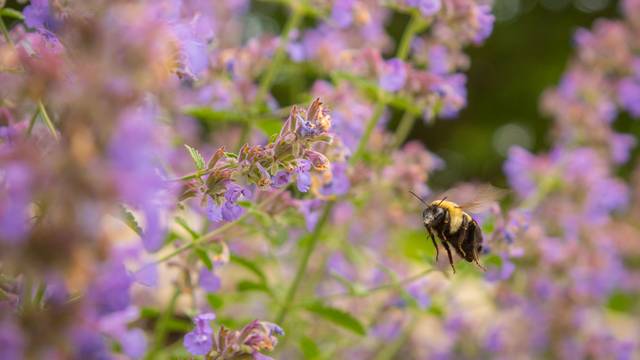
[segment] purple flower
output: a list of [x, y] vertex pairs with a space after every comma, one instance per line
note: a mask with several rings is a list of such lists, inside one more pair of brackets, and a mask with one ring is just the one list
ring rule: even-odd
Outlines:
[[291, 175], [291, 173], [285, 170], [281, 170], [273, 176], [272, 187], [276, 188], [280, 188], [287, 185], [290, 181]]
[[208, 292], [216, 292], [220, 289], [221, 281], [220, 277], [216, 275], [213, 271], [206, 268], [202, 268], [199, 273], [199, 286]]
[[235, 203], [230, 201], [226, 201], [223, 205], [221, 209], [221, 216], [224, 221], [232, 221], [236, 220], [243, 214], [244, 210], [243, 208]]
[[24, 342], [20, 328], [16, 327], [13, 323], [5, 322], [0, 323], [0, 359], [23, 359], [23, 350]]
[[24, 8], [23, 12], [25, 24], [29, 27], [44, 32], [55, 32], [60, 25], [53, 12], [49, 4], [49, 0], [32, 0], [30, 4]]
[[520, 147], [515, 146], [510, 149], [508, 153], [508, 157], [504, 165], [504, 171], [512, 188], [522, 197], [525, 198], [535, 192], [537, 188], [536, 183], [531, 174], [532, 169], [535, 157], [526, 150]]
[[324, 185], [321, 191], [322, 195], [334, 195], [338, 196], [343, 195], [347, 193], [350, 187], [350, 183], [349, 178], [346, 171], [347, 171], [348, 165], [343, 162], [334, 162], [331, 167], [332, 177], [329, 183]]
[[150, 263], [143, 265], [140, 269], [133, 273], [133, 279], [140, 284], [151, 287], [157, 286], [158, 278], [158, 274], [157, 267], [155, 263]]
[[438, 13], [441, 9], [442, 5], [441, 0], [413, 0], [417, 4], [413, 6], [415, 6], [419, 9], [422, 14], [427, 17], [432, 16]]
[[130, 305], [130, 296], [129, 291], [132, 281], [130, 276], [121, 262], [116, 260], [112, 260], [102, 265], [97, 273], [98, 275], [94, 280], [88, 292], [90, 297], [93, 301], [96, 311], [101, 315], [107, 314], [125, 309]]
[[477, 25], [476, 34], [474, 38], [474, 43], [479, 44], [483, 42], [489, 37], [492, 32], [495, 20], [495, 18], [491, 12], [491, 7], [488, 5], [478, 5], [476, 8], [476, 19]]
[[185, 335], [183, 344], [190, 353], [194, 355], [205, 355], [212, 349], [213, 343], [212, 339], [213, 329], [210, 327], [209, 322], [215, 319], [215, 314], [211, 313], [205, 313], [198, 316], [194, 319], [195, 329]]
[[448, 51], [446, 47], [442, 45], [435, 45], [430, 47], [428, 51], [428, 62], [430, 72], [441, 75], [448, 73], [450, 68]]
[[392, 92], [396, 92], [402, 89], [406, 83], [407, 77], [407, 71], [405, 63], [399, 59], [395, 58], [387, 61], [383, 64], [380, 76], [379, 77], [379, 84], [381, 88], [387, 91]]
[[311, 162], [304, 159], [298, 160], [298, 166], [295, 170], [297, 178], [296, 183], [297, 187], [300, 192], [308, 192], [311, 186], [311, 177], [310, 172], [311, 166]]
[[112, 358], [105, 344], [103, 337], [98, 333], [86, 328], [77, 328], [73, 333], [73, 341], [74, 359], [86, 359], [107, 360]]
[[305, 219], [306, 225], [308, 231], [312, 231], [316, 224], [319, 218], [321, 208], [324, 202], [320, 200], [316, 199], [310, 200], [302, 200], [297, 203], [298, 210], [301, 212]]
[[627, 78], [622, 80], [621, 80], [618, 86], [618, 97], [621, 104], [633, 117], [640, 117], [640, 81], [636, 78]]
[[629, 159], [631, 150], [634, 148], [637, 142], [635, 137], [631, 135], [627, 134], [623, 134], [613, 133], [610, 140], [611, 153], [613, 161], [617, 164], [622, 164], [626, 163]]
[[147, 347], [147, 340], [145, 336], [144, 331], [140, 329], [134, 329], [127, 331], [117, 338], [118, 339], [122, 347], [124, 353], [128, 356], [133, 359], [139, 359], [143, 357], [146, 351]]
[[221, 206], [217, 205], [215, 201], [210, 198], [207, 201], [207, 205], [206, 209], [207, 217], [210, 221], [215, 222], [220, 222], [223, 220], [222, 215], [222, 211]]
[[354, 0], [336, 0], [333, 5], [331, 15], [331, 20], [340, 28], [345, 28], [351, 25], [353, 21], [353, 12]]
[[411, 284], [406, 288], [407, 292], [414, 298], [418, 305], [420, 309], [425, 310], [430, 306], [431, 302], [431, 298], [427, 291], [426, 284], [426, 280], [422, 279]]
[[32, 180], [31, 177], [31, 172], [27, 166], [16, 163], [4, 164], [5, 169], [0, 169], [0, 242], [15, 244], [21, 241], [29, 230], [29, 226], [28, 207], [31, 200], [30, 189]]
[[240, 196], [244, 196], [246, 199], [249, 195], [249, 194], [248, 190], [239, 185], [238, 185], [234, 183], [229, 183], [226, 188], [225, 197], [226, 200], [230, 202], [234, 202], [235, 203], [238, 199], [239, 201]]

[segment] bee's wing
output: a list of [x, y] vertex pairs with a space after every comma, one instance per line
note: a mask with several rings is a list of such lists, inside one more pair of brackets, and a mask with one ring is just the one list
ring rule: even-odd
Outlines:
[[456, 203], [464, 210], [468, 212], [475, 213], [483, 212], [489, 209], [491, 205], [509, 193], [509, 191], [504, 189], [500, 189], [488, 184], [477, 185], [473, 184], [462, 184], [451, 189], [440, 195], [438, 198], [442, 199], [446, 198]]

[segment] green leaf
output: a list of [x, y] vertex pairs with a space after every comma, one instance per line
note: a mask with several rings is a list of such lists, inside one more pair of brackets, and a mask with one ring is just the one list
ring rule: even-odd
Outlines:
[[173, 318], [174, 319], [169, 319], [166, 323], [166, 329], [169, 331], [179, 332], [184, 333], [192, 330], [194, 328], [193, 327], [192, 323], [181, 319], [177, 319]]
[[320, 356], [321, 352], [317, 344], [310, 338], [306, 336], [302, 336], [300, 340], [299, 345], [300, 345], [300, 349], [305, 359], [316, 359]]
[[135, 232], [140, 236], [142, 236], [143, 231], [135, 217], [131, 211], [123, 205], [121, 203], [120, 208], [120, 216], [123, 221], [129, 228]]
[[188, 232], [193, 239], [198, 239], [199, 235], [196, 231], [189, 226], [187, 222], [183, 218], [179, 216], [175, 218], [176, 223], [181, 226], [184, 230]]
[[252, 291], [263, 292], [271, 296], [273, 296], [271, 289], [265, 284], [252, 281], [248, 280], [240, 280], [236, 286], [237, 291], [242, 292], [250, 292]]
[[626, 313], [631, 313], [637, 304], [636, 297], [632, 294], [620, 291], [615, 291], [609, 298], [607, 302], [607, 308], [616, 311]]
[[224, 303], [224, 300], [219, 295], [211, 293], [207, 293], [206, 298], [207, 301], [209, 305], [213, 310], [217, 310], [221, 309]]
[[22, 13], [14, 9], [9, 8], [5, 8], [0, 10], [0, 16], [11, 18], [19, 20], [24, 20], [24, 17]]
[[263, 271], [253, 262], [237, 255], [232, 254], [230, 257], [230, 261], [233, 263], [245, 268], [254, 274], [259, 278], [262, 283], [267, 283], [267, 279]]
[[215, 110], [209, 107], [190, 107], [184, 110], [185, 114], [193, 117], [201, 121], [208, 122], [246, 122], [245, 115], [241, 113], [229, 111], [221, 111]]
[[194, 251], [195, 253], [208, 269], [208, 270], [212, 270], [213, 268], [213, 264], [205, 250], [201, 248], [196, 248]]
[[198, 150], [186, 144], [183, 146], [185, 146], [189, 153], [195, 165], [198, 170], [203, 170], [205, 167], [205, 161], [203, 157]]
[[366, 335], [366, 330], [363, 324], [356, 318], [343, 310], [317, 303], [305, 307], [310, 312], [315, 314], [334, 324], [344, 328], [362, 336]]
[[140, 311], [140, 317], [152, 319], [157, 318], [161, 315], [161, 312], [155, 308], [143, 307]]
[[255, 120], [256, 127], [264, 133], [268, 138], [275, 134], [278, 134], [282, 128], [283, 122], [282, 120], [275, 118], [263, 118]]

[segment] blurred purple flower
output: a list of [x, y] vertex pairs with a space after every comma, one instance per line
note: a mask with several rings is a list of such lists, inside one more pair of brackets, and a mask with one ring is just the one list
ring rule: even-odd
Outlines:
[[213, 343], [212, 337], [213, 331], [209, 323], [211, 321], [215, 319], [215, 314], [211, 313], [205, 313], [197, 316], [194, 320], [195, 328], [190, 332], [185, 335], [183, 343], [188, 352], [194, 355], [205, 355], [212, 349]]
[[205, 267], [202, 267], [199, 273], [199, 286], [203, 289], [208, 292], [216, 292], [220, 289], [221, 281], [220, 277], [215, 274], [213, 270], [210, 270]]
[[442, 4], [441, 0], [411, 0], [407, 1], [408, 5], [418, 8], [423, 15], [427, 17], [432, 16], [438, 13], [442, 9]]
[[636, 146], [637, 142], [636, 138], [632, 135], [626, 134], [613, 133], [611, 136], [610, 147], [613, 161], [617, 164], [625, 164], [629, 160], [630, 154], [632, 149]]
[[300, 192], [308, 192], [311, 186], [311, 177], [310, 173], [311, 167], [311, 161], [303, 159], [298, 160], [298, 165], [295, 170], [296, 176], [296, 181], [297, 187]]
[[426, 283], [426, 279], [422, 279], [414, 282], [410, 284], [406, 287], [406, 291], [411, 295], [418, 305], [419, 308], [423, 310], [427, 309], [431, 303], [431, 298], [427, 292]]
[[144, 265], [139, 269], [132, 274], [134, 280], [140, 284], [151, 287], [157, 286], [158, 280], [158, 272], [156, 263], [149, 263]]
[[290, 172], [285, 170], [281, 170], [273, 176], [272, 187], [276, 188], [280, 188], [289, 184], [291, 176]]
[[226, 201], [223, 205], [221, 209], [221, 216], [224, 221], [235, 221], [243, 214], [244, 210], [242, 207], [231, 201]]
[[518, 146], [514, 146], [509, 150], [507, 159], [504, 165], [504, 171], [512, 188], [523, 198], [526, 198], [535, 192], [537, 188], [536, 183], [531, 174], [533, 164], [535, 157], [526, 150]]
[[55, 16], [49, 4], [49, 0], [32, 0], [28, 6], [23, 9], [24, 20], [26, 25], [31, 28], [46, 32], [54, 32], [58, 29], [60, 22]]
[[353, 8], [355, 0], [336, 0], [333, 5], [331, 15], [331, 20], [340, 28], [345, 28], [351, 25], [353, 21]]
[[23, 355], [25, 342], [24, 342], [20, 328], [9, 322], [5, 321], [0, 323], [0, 359], [5, 359], [9, 360], [16, 359], [22, 359]]
[[215, 201], [208, 197], [206, 211], [208, 219], [213, 222], [219, 222], [223, 220], [221, 206], [217, 205]]
[[406, 83], [407, 77], [407, 73], [406, 64], [400, 59], [395, 58], [389, 60], [385, 62], [382, 66], [381, 72], [379, 76], [379, 84], [381, 88], [387, 91], [392, 92], [396, 92], [402, 89]]
[[333, 162], [331, 166], [331, 175], [332, 173], [331, 181], [323, 186], [320, 192], [324, 195], [334, 195], [338, 196], [343, 195], [347, 193], [350, 187], [350, 182], [347, 173], [348, 164], [344, 162]]
[[0, 169], [0, 243], [16, 244], [21, 241], [29, 230], [29, 220], [28, 207], [31, 200], [30, 188], [32, 181], [31, 171], [27, 166], [17, 163], [4, 164], [4, 169]]
[[484, 42], [492, 33], [495, 20], [494, 16], [491, 12], [491, 7], [488, 5], [477, 5], [476, 10], [476, 20], [478, 28], [475, 36], [474, 41], [477, 44]]
[[109, 262], [102, 264], [97, 272], [97, 276], [94, 280], [89, 289], [88, 294], [94, 305], [95, 309], [99, 315], [103, 315], [122, 310], [128, 307], [130, 303], [130, 297], [129, 290], [132, 283], [131, 277], [122, 263], [116, 259], [111, 259]]
[[104, 340], [101, 334], [98, 333], [87, 328], [76, 328], [73, 332], [73, 341], [74, 359], [86, 359], [107, 360], [112, 358], [112, 357], [107, 348]]
[[446, 47], [442, 45], [434, 45], [429, 48], [428, 53], [428, 68], [430, 72], [440, 75], [447, 74], [449, 71], [450, 63], [448, 51]]
[[622, 106], [634, 117], [640, 117], [640, 80], [635, 77], [633, 78], [628, 78], [621, 80], [618, 89], [618, 94], [619, 100]]

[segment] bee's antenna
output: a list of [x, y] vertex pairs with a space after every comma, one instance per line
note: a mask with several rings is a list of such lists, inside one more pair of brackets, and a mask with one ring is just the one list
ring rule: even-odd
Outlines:
[[426, 206], [429, 206], [422, 198], [413, 192], [414, 191], [409, 190], [410, 193], [415, 197], [422, 203]]
[[439, 207], [442, 203], [443, 202], [447, 199], [446, 195], [438, 204]]

